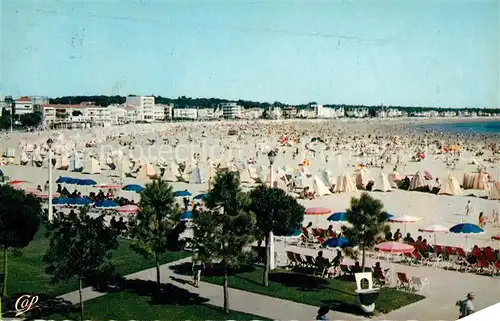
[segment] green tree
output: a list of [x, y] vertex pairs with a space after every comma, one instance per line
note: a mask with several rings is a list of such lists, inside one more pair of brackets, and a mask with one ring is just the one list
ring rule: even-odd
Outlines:
[[383, 205], [381, 201], [373, 198], [368, 193], [363, 193], [359, 199], [355, 197], [351, 198], [350, 207], [346, 211], [347, 220], [350, 224], [350, 226], [343, 226], [342, 229], [345, 236], [351, 243], [356, 244], [362, 249], [362, 266], [364, 269], [365, 263], [365, 250], [373, 246], [374, 246], [377, 236], [384, 234], [390, 228], [387, 224], [387, 213], [383, 209]]
[[81, 209], [79, 213], [71, 213], [67, 215], [60, 214], [56, 214], [53, 222], [49, 228], [50, 247], [45, 255], [44, 260], [50, 265], [46, 268], [46, 272], [51, 276], [51, 282], [66, 282], [75, 276], [79, 282], [79, 291], [80, 319], [83, 320], [83, 305], [82, 294], [83, 282], [85, 278], [98, 272], [103, 272], [107, 270], [112, 266], [109, 260], [111, 256], [111, 250], [118, 248], [117, 232], [114, 228], [108, 227], [105, 223], [104, 214], [98, 217], [93, 218], [88, 215], [88, 206]]
[[266, 254], [266, 264], [263, 277], [263, 285], [268, 287], [268, 278], [270, 267], [270, 257], [275, 253], [271, 253], [270, 244], [270, 240], [271, 232], [278, 236], [288, 235], [292, 233], [301, 226], [303, 221], [305, 208], [296, 201], [296, 199], [289, 195], [283, 190], [275, 188], [268, 188], [262, 185], [250, 191], [250, 195], [252, 202], [250, 207], [256, 218], [256, 227], [259, 235], [264, 235], [267, 249]]
[[34, 196], [25, 194], [23, 191], [13, 189], [10, 185], [0, 185], [0, 246], [3, 251], [3, 266], [2, 289], [0, 295], [0, 318], [2, 311], [2, 299], [7, 296], [8, 266], [8, 251], [10, 248], [19, 249], [26, 247], [33, 239], [39, 227], [41, 220], [41, 207], [40, 203]]
[[176, 223], [173, 218], [178, 215], [179, 208], [176, 204], [172, 188], [166, 181], [159, 179], [155, 179], [152, 183], [146, 184], [145, 188], [141, 193], [141, 200], [139, 204], [140, 210], [134, 219], [130, 221], [130, 229], [133, 240], [132, 247], [135, 251], [141, 254], [146, 258], [154, 257], [156, 265], [156, 274], [157, 284], [160, 285], [160, 255], [168, 250], [169, 246], [168, 238], [171, 230]]
[[224, 311], [229, 314], [228, 270], [241, 264], [245, 256], [243, 249], [253, 241], [254, 223], [254, 218], [249, 209], [251, 201], [248, 194], [242, 192], [238, 178], [232, 172], [222, 172], [217, 175], [212, 189], [205, 200], [206, 210], [195, 211], [193, 219], [194, 231], [193, 243], [197, 251], [197, 259], [209, 265], [216, 261], [221, 263], [224, 273], [223, 281]]
[[37, 112], [25, 114], [20, 115], [19, 119], [23, 126], [26, 127], [35, 127], [39, 125], [42, 120], [43, 116], [42, 113], [37, 111]]

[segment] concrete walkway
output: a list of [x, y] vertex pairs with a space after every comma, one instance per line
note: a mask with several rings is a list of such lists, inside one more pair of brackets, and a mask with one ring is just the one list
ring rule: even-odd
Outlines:
[[[456, 320], [458, 313], [458, 309], [455, 305], [456, 301], [464, 298], [465, 294], [472, 291], [476, 293], [475, 308], [479, 310], [496, 303], [500, 300], [500, 279], [491, 277], [445, 270], [429, 267], [413, 267], [382, 262], [383, 266], [390, 265], [395, 271], [404, 271], [410, 276], [427, 277], [431, 285], [425, 288], [422, 294], [427, 297], [423, 300], [404, 307], [385, 315], [373, 317], [374, 320], [408, 320], [412, 319], [427, 320]], [[230, 309], [276, 320], [314, 320], [317, 313], [318, 307], [288, 301], [235, 289], [229, 289]], [[162, 283], [170, 283], [198, 294], [203, 298], [208, 299], [211, 305], [223, 307], [223, 291], [221, 286], [200, 281], [200, 287], [196, 288], [190, 285], [191, 277], [176, 274], [169, 267], [191, 261], [190, 257], [160, 266]], [[127, 279], [156, 280], [156, 270], [152, 268], [126, 276]], [[329, 320], [363, 320], [360, 316], [332, 311], [328, 314]], [[105, 295], [90, 288], [84, 288], [83, 293], [84, 300], [88, 300]], [[75, 304], [79, 301], [78, 290], [61, 296], [60, 297]], [[376, 260], [369, 258], [369, 264], [373, 264]]]
[[[279, 299], [235, 289], [229, 289], [230, 310], [242, 312], [275, 320], [314, 320], [317, 314], [318, 307], [298, 303]], [[224, 302], [223, 295], [223, 290], [221, 286], [204, 282], [200, 282], [199, 288], [190, 285], [191, 278], [186, 276], [175, 274], [169, 267], [191, 261], [190, 257], [178, 261], [160, 266], [161, 280], [162, 283], [170, 283], [174, 285], [188, 290], [193, 293], [198, 293], [200, 297], [210, 300], [206, 303], [216, 306], [223, 307]], [[125, 278], [131, 280], [136, 279], [156, 281], [156, 269], [152, 268], [132, 274], [126, 276]], [[328, 314], [329, 320], [363, 320], [363, 318], [358, 316], [333, 311]], [[83, 289], [82, 294], [84, 301], [100, 297], [107, 294], [95, 291], [90, 287]], [[79, 294], [77, 290], [58, 297], [76, 304], [79, 302]]]

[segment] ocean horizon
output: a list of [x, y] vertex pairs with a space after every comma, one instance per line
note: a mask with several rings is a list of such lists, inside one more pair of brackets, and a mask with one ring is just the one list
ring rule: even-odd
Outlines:
[[475, 134], [500, 133], [500, 121], [471, 121], [469, 122], [454, 122], [419, 125], [415, 126], [420, 129], [440, 132], [453, 133], [460, 133]]

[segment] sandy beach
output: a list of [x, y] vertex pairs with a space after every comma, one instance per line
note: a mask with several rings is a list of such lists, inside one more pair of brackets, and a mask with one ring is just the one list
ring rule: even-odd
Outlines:
[[[364, 169], [367, 180], [383, 173], [387, 175], [396, 171], [404, 177], [425, 171], [433, 177], [425, 182], [434, 187], [436, 177], [442, 182], [451, 174], [461, 184], [464, 174], [476, 172], [479, 166], [489, 174], [492, 182], [500, 179], [498, 159], [492, 162], [483, 160], [495, 158], [491, 149], [485, 148], [485, 144], [495, 144], [500, 141], [494, 136], [487, 141], [483, 140], [421, 132], [406, 128], [409, 124], [437, 122], [434, 120], [405, 120], [346, 121], [342, 120], [317, 121], [215, 122], [177, 123], [142, 125], [132, 125], [84, 130], [30, 133], [15, 133], [2, 136], [0, 142], [2, 151], [15, 149], [14, 163], [0, 167], [9, 180], [26, 180], [22, 188], [33, 189], [39, 185], [43, 187], [48, 178], [47, 161], [40, 167], [19, 165], [24, 151], [39, 148], [50, 136], [55, 142], [55, 158], [63, 156], [70, 157], [77, 151], [82, 163], [90, 155], [94, 155], [103, 171], [99, 174], [85, 174], [53, 169], [53, 182], [60, 176], [94, 179], [98, 184], [118, 183], [123, 184], [145, 184], [151, 179], [140, 173], [137, 178], [125, 177], [116, 155], [136, 160], [136, 164], [150, 163], [155, 172], [160, 173], [161, 164], [185, 163], [187, 168], [194, 168], [198, 162], [204, 169], [204, 177], [209, 175], [217, 165], [235, 170], [247, 168], [252, 166], [262, 170], [262, 178], [270, 166], [266, 155], [270, 149], [279, 149], [274, 167], [282, 172], [299, 170], [298, 164], [305, 160], [310, 163], [306, 170], [313, 178], [319, 170], [326, 170], [333, 178], [347, 172], [355, 182], [356, 164], [369, 164]], [[492, 210], [499, 210], [499, 200], [487, 200], [488, 190], [464, 190], [462, 196], [436, 195], [422, 192], [393, 189], [389, 192], [369, 192], [382, 201], [386, 211], [395, 216], [409, 215], [420, 218], [419, 222], [405, 224], [391, 223], [393, 230], [398, 228], [432, 241], [434, 235], [417, 232], [421, 228], [436, 224], [450, 227], [457, 223], [466, 222], [478, 224], [478, 215], [482, 210], [492, 222]], [[449, 233], [436, 235], [437, 243], [442, 244], [469, 247], [473, 244], [498, 247], [498, 243], [493, 243], [491, 236], [500, 234], [500, 229], [488, 221], [484, 234], [466, 237]], [[334, 212], [343, 211], [348, 207], [351, 197], [358, 197], [363, 190], [353, 191], [298, 200], [306, 207], [327, 207]], [[207, 177], [200, 185], [187, 182], [173, 182], [174, 190], [188, 190], [194, 195], [208, 190]], [[324, 228], [328, 227], [327, 215], [306, 217], [304, 224], [312, 221], [314, 225]], [[461, 148], [459, 156], [440, 152], [439, 144], [450, 146], [456, 143]], [[93, 191], [97, 193], [97, 188], [76, 186], [83, 194]], [[120, 196], [138, 199], [138, 194], [121, 191]], [[413, 161], [417, 152], [425, 152], [425, 158], [418, 161]], [[472, 207], [469, 215], [465, 216], [465, 207], [470, 200]], [[105, 162], [114, 162], [117, 168], [112, 171]], [[456, 159], [454, 166], [446, 166], [452, 159]], [[234, 130], [237, 135], [228, 135], [229, 130]], [[258, 183], [253, 182], [243, 184], [248, 187]], [[193, 154], [199, 154], [199, 161], [193, 158]], [[185, 175], [189, 182], [189, 170]], [[70, 193], [75, 186], [69, 186]], [[298, 156], [292, 156], [298, 150]]]

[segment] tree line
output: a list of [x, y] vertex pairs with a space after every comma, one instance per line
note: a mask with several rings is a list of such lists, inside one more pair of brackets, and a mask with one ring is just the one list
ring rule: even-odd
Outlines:
[[[246, 109], [253, 108], [259, 108], [266, 109], [270, 107], [291, 107], [299, 109], [309, 108], [313, 104], [317, 102], [310, 102], [302, 104], [292, 105], [277, 101], [273, 102], [260, 102], [240, 99], [236, 100], [232, 100], [220, 98], [193, 98], [184, 96], [180, 96], [176, 98], [170, 98], [159, 96], [154, 96], [156, 104], [172, 104], [178, 108], [196, 107], [203, 108], [217, 108], [223, 103], [234, 102]], [[486, 111], [494, 113], [500, 113], [500, 108], [487, 109], [475, 108], [451, 108], [444, 106], [428, 107], [430, 106], [404, 106], [396, 105], [392, 106], [370, 105], [342, 104], [325, 104], [324, 107], [339, 108], [343, 108], [347, 110], [362, 108], [366, 108], [370, 110], [379, 110], [385, 108], [390, 108], [404, 111], [410, 113], [423, 112], [436, 110], [444, 112], [447, 111], [462, 111], [475, 112]], [[49, 100], [51, 104], [79, 104], [83, 102], [91, 102], [96, 105], [105, 107], [114, 104], [122, 104], [126, 102], [126, 97], [117, 95], [113, 96], [96, 95], [92, 96], [66, 96], [55, 98]]]
[[[8, 185], [0, 185], [0, 248], [3, 252], [3, 274], [0, 280], [2, 287], [0, 294], [0, 316], [2, 300], [7, 297], [8, 270], [8, 254], [10, 249], [22, 249], [29, 245], [41, 225], [45, 225], [50, 245], [44, 256], [46, 270], [51, 282], [66, 282], [74, 278], [78, 280], [80, 296], [79, 306], [81, 321], [83, 316], [82, 290], [89, 277], [114, 270], [109, 260], [121, 237], [132, 239], [131, 248], [145, 257], [155, 259], [157, 294], [162, 295], [162, 288], [159, 256], [173, 249], [172, 242], [173, 230], [178, 240], [181, 209], [175, 198], [172, 185], [158, 178], [147, 184], [142, 192], [137, 215], [129, 220], [127, 231], [105, 223], [104, 214], [94, 218], [88, 215], [89, 207], [83, 207], [79, 213], [62, 214], [57, 212], [52, 222], [48, 222], [46, 213], [42, 213], [40, 200]], [[250, 263], [247, 248], [256, 240], [265, 240], [266, 248], [262, 286], [268, 286], [271, 254], [268, 240], [271, 235], [290, 235], [302, 226], [305, 209], [296, 199], [280, 189], [259, 186], [247, 192], [243, 191], [237, 174], [226, 171], [215, 176], [212, 187], [203, 198], [204, 207], [193, 207], [193, 234], [192, 245], [195, 250], [193, 260], [209, 267], [215, 265], [224, 271], [223, 282], [224, 310], [229, 313], [228, 275], [235, 267]], [[386, 230], [387, 215], [383, 210], [382, 203], [363, 193], [360, 199], [353, 198], [346, 215], [351, 225], [343, 228], [344, 234], [363, 251], [363, 267], [365, 262], [364, 251], [374, 245], [376, 238]]]

